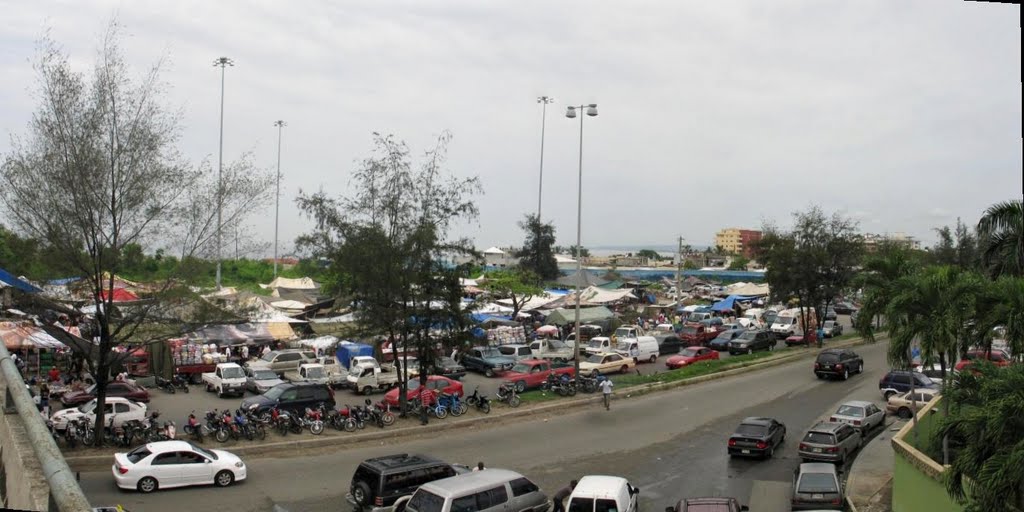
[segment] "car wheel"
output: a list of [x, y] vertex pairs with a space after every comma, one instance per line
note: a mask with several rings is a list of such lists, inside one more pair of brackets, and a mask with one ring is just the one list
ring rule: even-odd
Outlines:
[[620, 370], [620, 373], [626, 374], [628, 371], [629, 370], [628, 365], [623, 365]]
[[231, 471], [227, 470], [222, 470], [216, 474], [215, 479], [215, 484], [219, 487], [226, 487], [230, 485], [234, 482], [234, 475]]
[[373, 390], [372, 386], [367, 386], [362, 389], [362, 394], [367, 396], [372, 394]]
[[906, 420], [906, 419], [910, 419], [913, 415], [912, 411], [909, 408], [903, 407], [898, 410], [898, 417], [899, 417]]
[[369, 505], [370, 487], [364, 482], [358, 482], [352, 487], [351, 492], [353, 500], [359, 505], [363, 507]]
[[890, 397], [896, 394], [895, 392], [890, 390], [891, 391], [886, 391], [883, 395], [885, 400], [888, 401]]
[[864, 366], [863, 362], [861, 362], [858, 367], [858, 369], [857, 373], [859, 374], [863, 374], [864, 370]]
[[749, 355], [753, 353], [753, 349], [752, 348], [748, 348], [747, 350], [747, 354]]
[[517, 393], [521, 393], [525, 392], [526, 388], [526, 384], [525, 381], [519, 381], [515, 383], [515, 390]]
[[844, 369], [843, 375], [842, 377], [844, 381], [848, 379], [849, 377], [849, 371], [848, 369]]
[[484, 372], [485, 377], [492, 378], [495, 376], [494, 370], [490, 368], [486, 368]]
[[657, 358], [657, 356], [656, 355], [652, 355], [650, 358], [649, 362], [653, 364], [654, 363], [656, 362]]
[[773, 457], [774, 453], [774, 446], [771, 446], [766, 453], [766, 457], [767, 459], [771, 459]]
[[138, 481], [137, 486], [137, 490], [142, 493], [150, 493], [158, 489], [158, 484], [157, 480], [151, 477], [144, 477]]

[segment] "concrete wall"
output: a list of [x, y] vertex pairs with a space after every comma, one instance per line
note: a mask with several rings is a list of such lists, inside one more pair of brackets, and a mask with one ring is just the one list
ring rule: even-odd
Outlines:
[[[15, 413], [0, 412], [0, 482], [3, 486], [0, 490], [0, 506], [13, 509], [43, 511], [48, 510], [49, 498], [49, 488], [38, 460], [35, 456], [27, 437], [20, 417]], [[7, 394], [4, 382], [0, 378], [0, 399]]]
[[918, 446], [927, 446], [929, 436], [934, 422], [939, 417], [931, 411], [938, 411], [941, 398], [930, 403], [918, 413], [918, 442], [914, 443], [913, 422], [908, 422], [892, 440], [895, 456], [893, 475], [892, 512], [915, 512], [919, 511], [938, 512], [963, 512], [963, 506], [959, 505], [947, 494], [943, 481], [944, 467], [924, 453]]

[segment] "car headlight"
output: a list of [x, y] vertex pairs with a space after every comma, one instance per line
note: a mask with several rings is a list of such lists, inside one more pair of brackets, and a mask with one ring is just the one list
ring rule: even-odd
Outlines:
[[254, 403], [248, 407], [249, 410], [253, 410], [257, 408], [258, 406], [258, 404]]
[[233, 465], [238, 468], [242, 468], [244, 467], [244, 463], [242, 461], [238, 461]]

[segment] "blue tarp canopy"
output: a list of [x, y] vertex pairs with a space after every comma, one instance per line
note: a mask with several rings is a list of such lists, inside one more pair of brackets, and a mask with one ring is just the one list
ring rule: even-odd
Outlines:
[[716, 312], [720, 312], [735, 311], [735, 302], [749, 301], [758, 298], [758, 296], [742, 295], [729, 295], [728, 297], [712, 305], [711, 309]]
[[17, 289], [27, 293], [37, 293], [42, 292], [42, 290], [27, 282], [22, 280], [3, 269], [0, 269], [0, 283]]

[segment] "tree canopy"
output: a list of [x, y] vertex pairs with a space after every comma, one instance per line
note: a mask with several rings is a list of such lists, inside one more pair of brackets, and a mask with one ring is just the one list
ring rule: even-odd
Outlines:
[[526, 236], [522, 247], [514, 253], [519, 260], [518, 266], [525, 271], [533, 275], [539, 282], [556, 280], [560, 275], [555, 257], [553, 246], [556, 240], [554, 226], [550, 223], [542, 223], [535, 214], [527, 214], [524, 220], [519, 222], [519, 227], [525, 232]]

